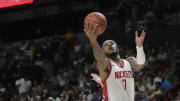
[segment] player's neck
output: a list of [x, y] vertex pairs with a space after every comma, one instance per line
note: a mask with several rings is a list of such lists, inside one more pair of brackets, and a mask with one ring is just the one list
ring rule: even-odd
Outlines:
[[110, 59], [116, 63], [119, 63], [121, 58], [120, 57], [119, 55], [116, 57]]
[[118, 58], [114, 59], [112, 59], [115, 63], [119, 63], [120, 61], [120, 59]]

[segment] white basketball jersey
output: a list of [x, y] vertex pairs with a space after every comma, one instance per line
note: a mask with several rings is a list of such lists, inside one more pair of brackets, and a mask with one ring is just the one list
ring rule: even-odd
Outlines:
[[119, 65], [116, 63], [112, 61], [110, 61], [109, 60], [110, 66], [111, 64], [109, 73], [105, 79], [105, 80], [102, 81], [103, 87], [103, 91], [104, 101], [134, 101], [135, 88], [134, 87], [134, 78], [132, 69], [129, 62], [127, 60], [121, 59], [121, 63], [123, 64]]

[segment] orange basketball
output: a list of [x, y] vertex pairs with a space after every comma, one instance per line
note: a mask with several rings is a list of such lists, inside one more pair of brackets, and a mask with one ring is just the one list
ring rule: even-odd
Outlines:
[[84, 24], [88, 24], [86, 23], [91, 22], [92, 26], [93, 29], [96, 25], [97, 24], [98, 25], [98, 29], [96, 31], [97, 34], [99, 35], [103, 34], [107, 27], [107, 22], [106, 17], [102, 14], [98, 12], [93, 12], [89, 14], [85, 17]]

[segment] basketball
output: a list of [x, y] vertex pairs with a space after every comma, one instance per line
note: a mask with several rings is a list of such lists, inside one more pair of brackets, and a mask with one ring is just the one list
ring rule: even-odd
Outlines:
[[101, 13], [97, 12], [93, 12], [89, 14], [85, 17], [84, 24], [86, 24], [90, 22], [91, 22], [92, 26], [93, 29], [96, 25], [97, 24], [98, 25], [98, 29], [96, 30], [96, 34], [99, 35], [103, 34], [107, 27], [107, 22], [106, 17]]

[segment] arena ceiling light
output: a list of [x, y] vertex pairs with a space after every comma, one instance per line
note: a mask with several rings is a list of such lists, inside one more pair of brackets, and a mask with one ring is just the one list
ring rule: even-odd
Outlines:
[[34, 0], [0, 0], [0, 8], [4, 8], [16, 6], [20, 5], [29, 4], [34, 2]]

